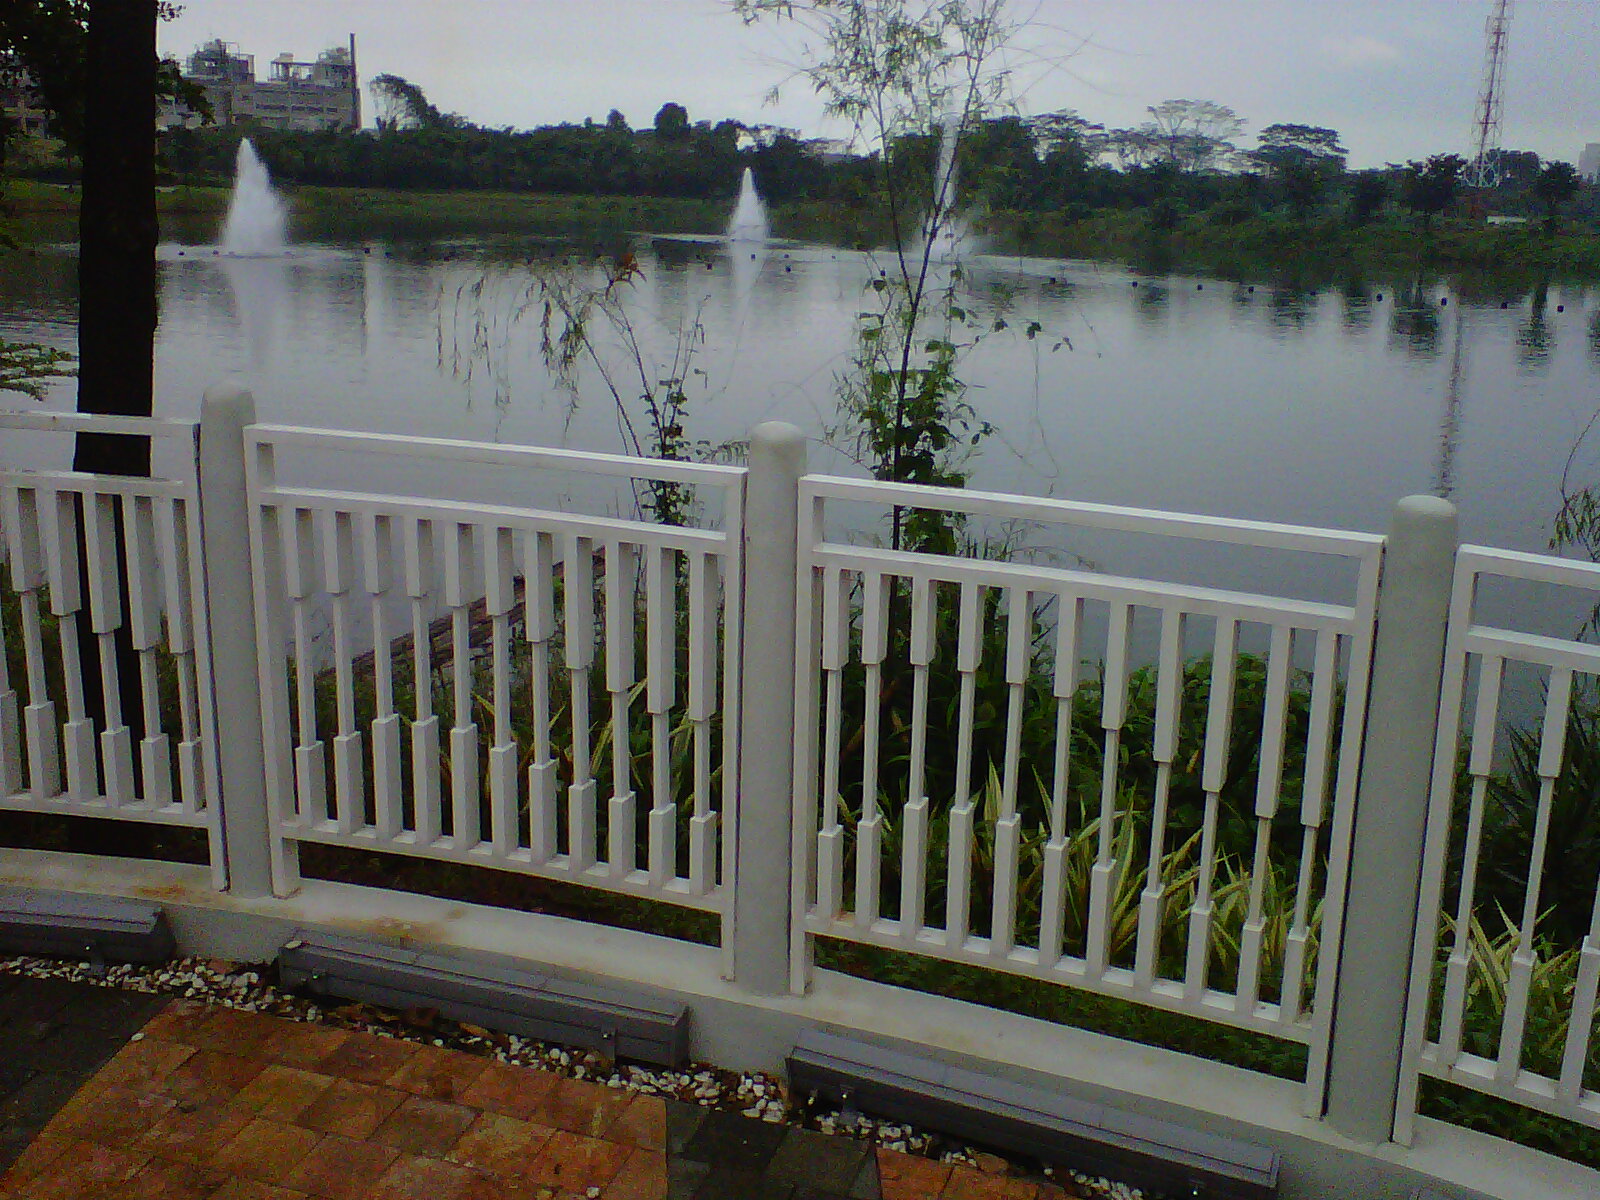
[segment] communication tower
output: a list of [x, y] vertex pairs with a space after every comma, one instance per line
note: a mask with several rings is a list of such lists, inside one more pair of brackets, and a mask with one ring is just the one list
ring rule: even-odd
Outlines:
[[1473, 156], [1464, 177], [1469, 187], [1492, 188], [1500, 182], [1502, 174], [1500, 158], [1508, 36], [1513, 0], [1495, 0], [1494, 8], [1486, 22], [1486, 45], [1483, 81], [1478, 99], [1473, 132]]

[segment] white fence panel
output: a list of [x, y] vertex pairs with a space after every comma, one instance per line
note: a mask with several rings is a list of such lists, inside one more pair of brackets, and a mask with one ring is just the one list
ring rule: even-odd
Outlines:
[[[665, 900], [726, 915], [735, 804], [744, 470], [732, 468], [518, 447], [257, 425], [245, 435], [269, 792], [274, 811], [276, 888], [283, 893], [297, 885], [299, 843], [315, 842], [488, 866]], [[402, 477], [402, 494], [283, 486], [279, 458], [287, 450], [328, 454], [354, 466], [364, 454], [470, 472], [476, 465], [531, 473], [561, 471], [697, 489], [720, 529], [680, 528], [637, 518], [439, 499]]]
[[[1331, 973], [1316, 971], [1317, 958], [1335, 955], [1361, 739], [1382, 542], [1377, 536], [813, 476], [801, 481], [793, 985], [804, 988], [813, 937], [836, 938], [1041, 978], [1310, 1045], [1310, 1107], [1320, 1102]], [[828, 506], [842, 502], [980, 516], [1052, 529], [1110, 530], [1256, 548], [1294, 564], [1313, 554], [1345, 560], [1349, 599], [1339, 604], [1114, 575], [1081, 568], [844, 544], [827, 538]]]
[[[1542, 584], [1600, 605], [1600, 565], [1468, 546], [1458, 553], [1445, 656], [1443, 693], [1436, 747], [1398, 1121], [1401, 1140], [1411, 1138], [1421, 1074], [1600, 1128], [1600, 1039], [1593, 1028], [1600, 977], [1600, 879], [1595, 878], [1592, 847], [1564, 845], [1564, 836], [1594, 808], [1595, 735], [1600, 732], [1600, 647], [1578, 637], [1558, 638], [1494, 626], [1480, 619], [1480, 591], [1487, 580]], [[1582, 877], [1564, 855], [1576, 849]]]
[[0, 625], [0, 808], [186, 826], [207, 830], [214, 876], [223, 881], [211, 711], [211, 694], [197, 475], [197, 426], [191, 422], [53, 413], [2, 413], [0, 429], [52, 434], [98, 433], [142, 437], [175, 447], [178, 467], [172, 478], [139, 478], [0, 466], [0, 552], [6, 560], [0, 594], [5, 606]]

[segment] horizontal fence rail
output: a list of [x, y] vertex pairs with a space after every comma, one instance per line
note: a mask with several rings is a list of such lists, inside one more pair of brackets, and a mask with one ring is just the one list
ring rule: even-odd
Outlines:
[[[1479, 619], [1480, 591], [1486, 580], [1551, 585], [1600, 605], [1600, 566], [1551, 557], [1464, 546], [1458, 553], [1446, 645], [1442, 697], [1433, 771], [1421, 907], [1412, 971], [1398, 1137], [1411, 1139], [1420, 1076], [1431, 1077], [1600, 1128], [1600, 1038], [1593, 1029], [1600, 976], [1600, 889], [1592, 849], [1573, 840], [1597, 802], [1600, 648], [1578, 637], [1556, 638], [1491, 625]], [[1522, 692], [1524, 714], [1513, 711], [1513, 692]]]
[[214, 874], [220, 887], [224, 879], [216, 789], [197, 465], [197, 426], [194, 422], [39, 413], [2, 413], [0, 429], [43, 434], [117, 434], [172, 446], [179, 464], [173, 478], [139, 478], [0, 466], [0, 551], [5, 561], [0, 591], [0, 808], [192, 827], [206, 831]]
[[[323, 843], [517, 871], [656, 898], [724, 914], [735, 808], [744, 471], [732, 468], [449, 441], [337, 433], [258, 425], [245, 432], [267, 759], [279, 891], [296, 886], [299, 843]], [[287, 448], [438, 463], [584, 472], [626, 481], [697, 487], [714, 493], [719, 531], [663, 525], [645, 519], [280, 484], [280, 455]]]
[[[1312, 1045], [1311, 1081], [1327, 1035], [1319, 958], [1335, 955], [1349, 825], [1364, 712], [1382, 541], [1381, 537], [812, 476], [801, 481], [794, 900], [796, 987], [805, 986], [809, 934], [1027, 975]], [[1337, 604], [1197, 587], [1033, 563], [848, 545], [826, 539], [827, 505], [841, 500], [925, 512], [976, 514], [1061, 528], [1114, 529], [1345, 558], [1355, 567], [1349, 601]]]

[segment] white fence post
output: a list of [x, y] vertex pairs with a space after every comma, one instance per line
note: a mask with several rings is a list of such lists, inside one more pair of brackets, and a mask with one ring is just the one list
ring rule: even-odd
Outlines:
[[794, 748], [795, 624], [798, 482], [805, 468], [806, 446], [802, 431], [787, 423], [771, 422], [755, 427], [750, 440], [744, 544], [744, 591], [737, 841], [733, 891], [733, 978], [744, 990], [763, 995], [785, 994], [789, 989], [792, 769]]
[[209, 626], [213, 707], [229, 891], [243, 898], [271, 896], [270, 839], [250, 553], [243, 430], [256, 419], [251, 393], [232, 385], [209, 388], [204, 397], [200, 429], [200, 484], [205, 594]]
[[1399, 1084], [1410, 965], [1418, 909], [1431, 768], [1439, 712], [1443, 654], [1457, 540], [1456, 509], [1433, 496], [1411, 496], [1397, 504], [1384, 559], [1368, 706], [1367, 733], [1360, 772], [1340, 954], [1335, 985], [1328, 1073], [1328, 1123], [1341, 1133], [1362, 1142], [1381, 1143], [1392, 1137]]

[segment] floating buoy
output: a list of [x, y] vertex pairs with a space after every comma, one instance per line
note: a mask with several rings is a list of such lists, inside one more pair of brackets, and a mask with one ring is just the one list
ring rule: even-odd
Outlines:
[[1199, 291], [1203, 290], [1203, 284], [1197, 284], [1196, 290]]
[[1248, 291], [1250, 294], [1254, 294], [1257, 288], [1253, 285], [1248, 286]]
[[1509, 305], [1507, 301], [1502, 301], [1499, 307], [1503, 310], [1508, 309]]
[[1440, 306], [1444, 307], [1448, 305], [1448, 297], [1441, 297], [1440, 302]]
[[1558, 304], [1556, 310], [1559, 313], [1564, 313], [1564, 304]]
[[372, 253], [371, 247], [364, 247], [364, 254], [369, 255]]
[[1382, 302], [1385, 296], [1381, 292], [1376, 294], [1376, 299], [1378, 302]]
[[1138, 281], [1134, 281], [1130, 284], [1133, 288], [1137, 288], [1139, 285]]
[[181, 257], [185, 256], [185, 251], [179, 249], [176, 256]]

